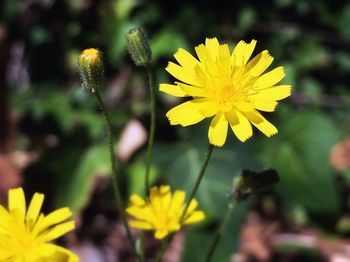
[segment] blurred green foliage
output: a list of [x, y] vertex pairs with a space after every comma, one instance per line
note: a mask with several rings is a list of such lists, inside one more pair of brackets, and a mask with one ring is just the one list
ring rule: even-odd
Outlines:
[[[193, 52], [194, 46], [213, 36], [232, 44], [253, 38], [258, 40], [257, 50], [268, 49], [275, 58], [274, 66], [283, 65], [287, 68], [284, 83], [293, 84], [293, 96], [282, 103], [276, 112], [269, 117], [279, 129], [279, 134], [269, 139], [258, 133], [246, 143], [240, 143], [230, 134], [228, 143], [222, 148], [215, 150], [197, 197], [208, 218], [204, 227], [196, 227], [188, 232], [183, 261], [201, 261], [203, 245], [209, 244], [214, 226], [225, 216], [227, 205], [227, 194], [231, 188], [233, 178], [241, 169], [260, 170], [271, 167], [279, 172], [281, 181], [271, 194], [281, 209], [298, 215], [287, 218], [304, 223], [324, 224], [324, 216], [333, 222], [350, 210], [349, 206], [342, 203], [342, 199], [348, 198], [348, 192], [339, 191], [335, 171], [329, 164], [330, 149], [350, 133], [350, 2], [344, 0], [326, 1], [288, 0], [205, 2], [201, 1], [111, 0], [96, 1], [42, 0], [33, 1], [7, 0], [0, 2], [0, 27], [6, 29], [6, 38], [13, 48], [20, 44], [24, 45], [23, 54], [13, 54], [6, 74], [9, 81], [10, 104], [18, 115], [19, 127], [17, 147], [24, 150], [37, 150], [43, 157], [39, 164], [45, 162], [46, 173], [51, 176], [57, 205], [69, 205], [77, 214], [88, 203], [95, 175], [107, 175], [109, 170], [104, 124], [94, 97], [88, 92], [81, 89], [76, 67], [78, 53], [86, 47], [96, 47], [104, 51], [107, 80], [104, 96], [111, 114], [116, 140], [128, 119], [137, 118], [148, 127], [147, 88], [142, 70], [134, 67], [126, 52], [124, 34], [134, 26], [142, 26], [149, 33], [153, 55], [154, 72], [157, 83], [174, 81], [164, 70], [174, 51], [181, 47]], [[166, 111], [181, 100], [158, 94], [158, 118], [153, 173], [153, 183], [169, 183], [174, 187], [189, 191], [195, 181], [206, 147], [208, 122], [189, 128], [170, 127], [165, 117]], [[142, 148], [119, 174], [124, 182], [124, 197], [136, 191], [142, 192], [144, 151]], [[216, 261], [223, 261], [236, 249], [239, 227], [249, 207], [248, 202], [239, 208], [220, 248], [216, 253]], [[59, 140], [54, 149], [41, 142], [48, 135], [53, 135]], [[30, 79], [20, 78], [24, 71], [28, 73]]]

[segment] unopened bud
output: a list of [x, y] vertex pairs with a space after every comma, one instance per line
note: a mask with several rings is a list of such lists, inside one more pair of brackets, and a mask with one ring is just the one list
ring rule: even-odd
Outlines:
[[93, 48], [89, 48], [84, 50], [79, 57], [79, 69], [83, 84], [84, 88], [90, 89], [93, 91], [102, 86], [104, 82], [104, 70], [103, 63], [102, 52], [97, 49]]
[[126, 35], [126, 40], [127, 48], [133, 60], [137, 66], [146, 66], [150, 64], [151, 62], [151, 51], [146, 33], [140, 28], [134, 28], [136, 29], [131, 29]]
[[241, 200], [248, 197], [252, 194], [258, 193], [258, 192], [269, 188], [275, 184], [279, 181], [279, 177], [277, 171], [272, 169], [271, 169], [260, 172], [255, 172], [247, 170], [243, 170], [239, 175], [234, 178], [233, 185], [233, 189], [232, 193], [234, 198], [237, 200]]

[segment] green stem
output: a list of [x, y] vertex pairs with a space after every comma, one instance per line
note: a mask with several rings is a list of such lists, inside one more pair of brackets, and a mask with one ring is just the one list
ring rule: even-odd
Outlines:
[[116, 170], [117, 170], [116, 165], [116, 159], [114, 153], [114, 145], [112, 131], [111, 123], [105, 106], [102, 98], [100, 94], [98, 89], [94, 89], [94, 93], [99, 103], [107, 128], [108, 139], [110, 155], [110, 159], [112, 168], [112, 183], [115, 194], [118, 209], [124, 226], [126, 230], [127, 236], [133, 251], [136, 257], [140, 260], [140, 259], [137, 253], [134, 240], [127, 222], [126, 215], [123, 208], [123, 204], [119, 188], [119, 183]]
[[145, 68], [146, 70], [148, 81], [150, 96], [151, 121], [151, 125], [150, 126], [148, 144], [146, 162], [145, 184], [145, 195], [147, 196], [149, 190], [150, 184], [149, 179], [152, 160], [152, 152], [154, 141], [155, 130], [156, 118], [155, 95], [155, 91], [154, 89], [152, 71], [150, 65], [147, 65]]
[[226, 215], [223, 221], [215, 235], [213, 240], [206, 258], [206, 262], [210, 262], [217, 246], [220, 241], [222, 236], [226, 229], [230, 219], [236, 206], [236, 202], [231, 202], [229, 205], [229, 207]]
[[204, 162], [198, 175], [195, 185], [192, 190], [188, 201], [182, 214], [180, 220], [181, 225], [184, 221], [186, 213], [189, 207], [191, 202], [195, 196], [199, 186], [205, 173], [210, 158], [213, 150], [214, 146], [210, 144], [206, 153]]
[[161, 247], [154, 261], [156, 262], [160, 262], [162, 257], [163, 257], [165, 251], [169, 245], [170, 243], [170, 239], [166, 240], [162, 240], [161, 243]]
[[[214, 147], [213, 145], [209, 145], [207, 152], [206, 151], [205, 159], [202, 166], [197, 178], [195, 185], [192, 190], [189, 199], [181, 216], [180, 220], [180, 224], [182, 224], [184, 219], [185, 219], [185, 215], [188, 209], [193, 198], [194, 198], [202, 179], [204, 175], [211, 156]], [[167, 249], [171, 242], [171, 241], [175, 235], [174, 233], [173, 235], [168, 238], [162, 245], [160, 250], [157, 255], [155, 261], [157, 262], [161, 261], [161, 259], [164, 253]]]

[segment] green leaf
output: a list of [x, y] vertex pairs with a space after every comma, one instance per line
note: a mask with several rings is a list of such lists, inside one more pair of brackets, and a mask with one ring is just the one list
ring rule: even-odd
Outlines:
[[271, 139], [271, 142], [265, 146], [265, 164], [278, 170], [281, 179], [279, 184], [276, 187], [279, 194], [286, 202], [290, 206], [299, 204], [305, 207], [309, 211], [314, 212], [334, 214], [339, 211], [339, 196], [336, 188], [332, 170], [329, 164], [329, 153], [333, 145], [340, 140], [340, 132], [334, 123], [322, 114], [314, 112], [306, 112], [292, 116], [279, 130], [279, 135]]
[[160, 32], [151, 39], [152, 58], [154, 62], [155, 61], [162, 56], [170, 57], [171, 56], [176, 52], [179, 47], [186, 49], [187, 45], [186, 41], [183, 36], [179, 33], [176, 32], [169, 28], [164, 30]]
[[[215, 149], [210, 160], [206, 171], [200, 185], [195, 198], [199, 201], [199, 207], [205, 211], [208, 217], [216, 219], [220, 219], [225, 215], [228, 202], [228, 195], [232, 187], [232, 181], [235, 175], [239, 173], [246, 159], [250, 160], [251, 166], [255, 166], [248, 156], [249, 154], [243, 150], [239, 153], [239, 146], [235, 151], [229, 146], [219, 149]], [[188, 196], [196, 182], [199, 171], [204, 160], [204, 154], [207, 150], [202, 147], [193, 147], [179, 143], [172, 145], [157, 145], [154, 154], [154, 162], [159, 165], [161, 174], [166, 178], [174, 189], [186, 190]]]
[[[135, 193], [140, 195], [144, 195], [145, 191], [145, 167], [146, 169], [145, 162], [145, 155], [141, 160], [137, 160], [132, 163], [126, 170], [127, 174], [129, 189], [128, 191], [130, 195]], [[149, 181], [151, 185], [157, 179], [158, 175], [158, 173], [156, 169], [152, 166], [151, 165], [150, 175], [149, 177], [150, 181]]]
[[72, 174], [70, 178], [69, 183], [63, 183], [66, 181], [60, 181], [64, 186], [58, 194], [58, 202], [59, 206], [68, 206], [74, 213], [78, 213], [80, 209], [84, 207], [88, 200], [93, 186], [93, 181], [96, 176], [105, 176], [110, 174], [111, 170], [109, 157], [109, 153], [108, 149], [106, 145], [96, 145], [89, 148], [82, 157], [76, 169]]

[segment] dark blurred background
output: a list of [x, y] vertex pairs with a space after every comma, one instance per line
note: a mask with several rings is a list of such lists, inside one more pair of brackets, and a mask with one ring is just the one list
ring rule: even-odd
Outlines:
[[[197, 197], [207, 216], [205, 223], [190, 228], [176, 237], [166, 257], [170, 261], [202, 261], [217, 225], [225, 215], [233, 177], [243, 169], [260, 171], [270, 167], [279, 171], [281, 182], [274, 188], [240, 204], [215, 256], [217, 261], [269, 261], [350, 261], [350, 62], [350, 2], [337, 0], [313, 1], [302, 0], [234, 1], [75, 0], [1, 0], [0, 8], [0, 200], [5, 204], [8, 188], [23, 185], [28, 196], [37, 191], [47, 193], [45, 211], [67, 205], [75, 212], [78, 224], [77, 230], [60, 241], [79, 253], [83, 261], [132, 261], [114, 203], [108, 175], [110, 171], [104, 123], [95, 98], [89, 91], [82, 89], [77, 70], [77, 57], [84, 48], [95, 47], [103, 51], [106, 71], [106, 85], [102, 92], [110, 113], [117, 143], [116, 154], [121, 161], [119, 172], [125, 201], [131, 193], [143, 192], [145, 149], [149, 119], [147, 82], [143, 70], [134, 66], [126, 51], [124, 34], [131, 28], [141, 25], [148, 33], [153, 54], [153, 67], [156, 84], [175, 81], [163, 70], [179, 46], [193, 53], [194, 46], [204, 42], [206, 37], [218, 37], [220, 41], [233, 45], [240, 40], [257, 39], [257, 52], [268, 49], [275, 58], [273, 67], [283, 65], [286, 69], [286, 77], [282, 82], [293, 86], [292, 96], [280, 103], [276, 112], [267, 116], [279, 128], [279, 134], [269, 139], [257, 131], [247, 143], [240, 143], [231, 133], [225, 146], [215, 151]], [[154, 184], [169, 183], [174, 188], [189, 190], [193, 185], [207, 145], [208, 122], [186, 128], [170, 126], [165, 116], [166, 111], [183, 100], [158, 93], [156, 143], [152, 176]], [[159, 244], [146, 235], [146, 253], [151, 258]]]

